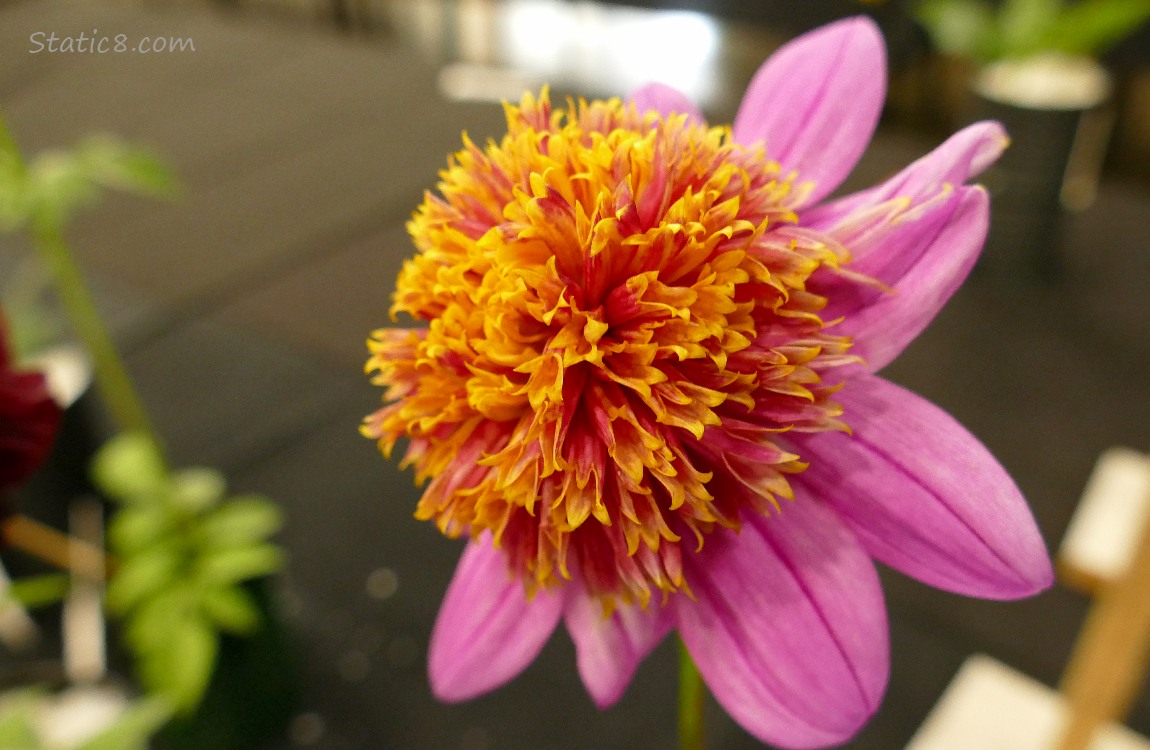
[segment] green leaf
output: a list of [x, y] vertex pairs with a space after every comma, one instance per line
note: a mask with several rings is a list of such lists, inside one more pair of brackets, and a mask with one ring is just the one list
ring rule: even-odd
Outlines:
[[988, 3], [975, 0], [927, 0], [914, 6], [915, 17], [927, 31], [937, 50], [947, 54], [974, 59], [982, 58], [987, 36], [993, 33], [993, 12]]
[[35, 608], [55, 603], [63, 599], [69, 591], [70, 585], [70, 577], [66, 574], [47, 574], [27, 577], [12, 581], [6, 595], [27, 608]]
[[34, 750], [41, 746], [35, 728], [35, 715], [43, 698], [43, 691], [34, 688], [6, 693], [3, 704], [0, 708], [0, 750]]
[[192, 616], [183, 618], [174, 624], [169, 631], [166, 648], [153, 652], [145, 657], [142, 676], [149, 688], [160, 693], [172, 701], [177, 711], [182, 714], [191, 713], [199, 703], [210, 682], [218, 651], [219, 641], [216, 631], [204, 617]]
[[99, 195], [98, 186], [93, 183], [86, 171], [85, 167], [74, 154], [63, 150], [54, 149], [38, 153], [29, 165], [27, 187], [30, 213], [55, 225], [61, 224], [77, 209], [95, 202]]
[[175, 544], [164, 544], [123, 560], [113, 573], [107, 588], [107, 606], [114, 612], [125, 613], [160, 593], [182, 578], [184, 558]]
[[0, 165], [0, 227], [13, 228], [34, 217], [53, 225], [61, 225], [77, 210], [93, 203], [99, 198], [102, 188], [109, 188], [155, 197], [166, 197], [174, 194], [176, 182], [169, 168], [151, 153], [112, 136], [98, 135], [86, 139], [70, 150], [52, 149], [37, 154], [26, 169], [19, 166], [19, 156], [8, 154]]
[[283, 556], [280, 549], [270, 544], [260, 544], [250, 547], [228, 548], [213, 552], [199, 561], [197, 580], [208, 586], [237, 583], [244, 580], [264, 576], [274, 572], [282, 566]]
[[0, 231], [12, 231], [20, 227], [30, 219], [31, 207], [27, 171], [18, 157], [5, 151], [0, 153]]
[[168, 490], [170, 483], [160, 451], [149, 437], [141, 433], [127, 432], [119, 435], [106, 443], [97, 453], [92, 462], [91, 471], [93, 480], [99, 489], [114, 499], [124, 502], [141, 502], [154, 501]]
[[136, 702], [111, 726], [93, 738], [78, 746], [75, 750], [146, 750], [149, 738], [159, 730], [173, 716], [174, 708], [168, 700], [162, 697], [151, 697]]
[[200, 530], [204, 545], [213, 548], [220, 548], [244, 545], [264, 539], [278, 531], [282, 525], [282, 513], [276, 505], [266, 498], [255, 495], [247, 495], [230, 500], [203, 519]]
[[1040, 41], [1052, 21], [1062, 10], [1064, 0], [1005, 0], [999, 15], [998, 32], [1002, 47], [1001, 54], [1006, 57], [1023, 57], [1041, 51]]
[[211, 468], [195, 467], [177, 472], [174, 477], [175, 488], [174, 499], [182, 508], [196, 514], [216, 506], [223, 498], [226, 491], [226, 481], [220, 472]]
[[202, 593], [201, 604], [204, 612], [221, 630], [239, 635], [249, 635], [257, 629], [261, 621], [260, 611], [247, 591], [237, 586], [208, 589]]
[[184, 619], [195, 614], [198, 609], [198, 601], [194, 591], [189, 586], [181, 584], [165, 590], [140, 605], [126, 621], [125, 640], [141, 662], [145, 661], [153, 654], [165, 652], [168, 648], [170, 634], [175, 626]]
[[114, 517], [109, 525], [108, 536], [111, 548], [121, 557], [129, 557], [142, 552], [147, 548], [161, 542], [175, 530], [175, 518], [165, 508], [152, 506], [129, 506], [120, 510]]
[[1044, 47], [1070, 54], [1094, 56], [1099, 55], [1137, 29], [1150, 18], [1150, 0], [1084, 0], [1068, 7], [1049, 27], [1042, 41]]
[[83, 166], [88, 177], [94, 182], [110, 188], [155, 197], [169, 197], [175, 192], [176, 181], [169, 167], [161, 160], [149, 151], [129, 144], [115, 137], [106, 135], [95, 135], [81, 142], [76, 149], [76, 158]]

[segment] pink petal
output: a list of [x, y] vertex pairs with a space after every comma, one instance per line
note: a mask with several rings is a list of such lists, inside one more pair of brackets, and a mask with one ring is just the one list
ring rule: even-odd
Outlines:
[[1032, 595], [1050, 586], [1053, 574], [1045, 545], [1024, 499], [1004, 469], [978, 440], [946, 413], [924, 399], [878, 377], [866, 376], [851, 381], [836, 397], [853, 432], [795, 436], [801, 454], [811, 467], [793, 479], [798, 492], [824, 499], [844, 518], [873, 557], [930, 585], [963, 594], [994, 599], [1013, 599]]
[[969, 273], [985, 240], [988, 218], [985, 195], [974, 189], [957, 187], [996, 159], [1008, 141], [1000, 124], [986, 121], [968, 127], [888, 181], [876, 187], [803, 213], [802, 224], [830, 235], [852, 252], [851, 270], [876, 278], [897, 291], [894, 295], [872, 288], [861, 288], [823, 271], [812, 282], [812, 289], [829, 297], [824, 319], [846, 318], [837, 331], [857, 337], [855, 351], [866, 359], [869, 368], [876, 371], [890, 362], [925, 328]]
[[660, 83], [650, 83], [641, 87], [631, 94], [629, 98], [636, 106], [640, 112], [654, 110], [665, 116], [672, 114], [686, 114], [691, 122], [702, 124], [706, 121], [696, 106], [686, 95], [674, 88]]
[[889, 666], [889, 649], [884, 601], [873, 564], [854, 536], [830, 509], [816, 501], [785, 504], [779, 517], [748, 519], [740, 534], [711, 534], [699, 555], [689, 558], [686, 574], [696, 600], [683, 596], [674, 599], [681, 636], [715, 698], [745, 729], [764, 742], [788, 748], [822, 747], [843, 742], [855, 734], [875, 711], [885, 688]]
[[745, 95], [732, 127], [733, 140], [746, 145], [765, 141], [768, 157], [780, 163], [784, 173], [797, 169], [800, 181], [814, 181], [814, 189], [805, 203], [811, 204], [833, 191], [852, 170], [873, 134], [885, 99], [886, 72], [885, 49], [879, 28], [866, 17], [856, 17], [830, 24], [789, 42], [772, 55], [756, 73]]
[[493, 547], [488, 534], [483, 539], [468, 546], [461, 558], [439, 611], [430, 641], [429, 674], [432, 690], [438, 699], [449, 702], [468, 700], [491, 690], [513, 679], [535, 659], [557, 625], [563, 608], [563, 596], [541, 592], [528, 601], [521, 581], [510, 578], [504, 553]]
[[615, 703], [623, 694], [640, 662], [662, 639], [672, 627], [670, 611], [653, 600], [646, 612], [637, 606], [619, 606], [609, 619], [604, 617], [601, 603], [588, 596], [571, 595], [566, 611], [566, 625], [577, 649], [578, 668], [585, 686], [598, 707], [605, 708]]
[[[919, 159], [882, 184], [838, 199], [804, 212], [800, 220], [804, 226], [825, 231], [835, 231], [839, 237], [849, 232], [849, 227], [858, 221], [851, 218], [897, 199], [904, 200], [913, 205], [930, 199], [946, 186], [957, 187], [979, 174], [994, 162], [1009, 144], [1009, 138], [1001, 124], [991, 121], [973, 124], [956, 133], [929, 154]], [[866, 256], [857, 248], [852, 248], [852, 255], [856, 262]]]
[[823, 313], [825, 320], [844, 318], [833, 330], [837, 333], [853, 337], [855, 344], [852, 352], [861, 356], [871, 371], [880, 370], [892, 361], [921, 333], [967, 277], [983, 248], [989, 225], [989, 199], [982, 187], [964, 187], [874, 227], [860, 243], [868, 251], [864, 260], [850, 266], [854, 270], [880, 280], [892, 288], [893, 292], [846, 282], [827, 273], [812, 281], [812, 289], [827, 296], [829, 302]]

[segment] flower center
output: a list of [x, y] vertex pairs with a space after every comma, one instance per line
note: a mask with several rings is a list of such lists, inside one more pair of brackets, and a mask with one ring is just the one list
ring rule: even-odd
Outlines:
[[509, 134], [482, 149], [467, 139], [442, 176], [438, 197], [429, 194], [408, 226], [419, 251], [401, 272], [392, 309], [428, 323], [424, 329], [374, 331], [368, 367], [390, 403], [366, 419], [363, 430], [388, 454], [401, 436], [410, 440], [405, 459], [428, 484], [416, 512], [451, 536], [490, 532], [530, 591], [574, 577], [603, 600], [647, 603], [652, 592], [683, 590], [682, 559], [718, 527], [737, 529], [744, 512], [768, 513], [793, 495], [786, 476], [806, 466], [781, 444], [787, 431], [841, 429], [826, 372], [850, 360], [848, 339], [826, 333], [819, 313], [826, 300], [806, 290], [806, 281], [819, 268], [835, 269], [845, 258], [843, 249], [795, 222], [800, 187], [759, 149], [732, 144], [728, 130], [636, 110], [617, 101], [572, 104], [555, 113], [545, 93], [506, 107]]

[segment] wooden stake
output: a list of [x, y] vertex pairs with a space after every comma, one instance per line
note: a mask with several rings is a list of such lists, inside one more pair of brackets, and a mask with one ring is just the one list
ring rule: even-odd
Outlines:
[[0, 532], [9, 546], [59, 568], [88, 578], [95, 581], [102, 581], [105, 576], [105, 555], [103, 551], [89, 544], [71, 537], [45, 524], [23, 515], [13, 515], [0, 525]]
[[[1122, 721], [1132, 705], [1150, 662], [1150, 524], [1146, 525], [1129, 567], [1122, 575], [1098, 589], [1063, 676], [1059, 689], [1064, 695], [1069, 709], [1067, 726], [1057, 750], [1086, 750], [1097, 728], [1108, 721]], [[1149, 461], [1145, 470], [1150, 472]]]
[[[66, 676], [71, 683], [92, 685], [103, 679], [106, 673], [105, 621], [103, 614], [103, 558], [99, 559], [99, 568], [95, 570], [85, 569], [92, 561], [85, 559], [87, 550], [103, 548], [103, 509], [98, 501], [89, 497], [73, 500], [69, 514], [72, 537], [71, 549], [74, 565], [70, 590], [64, 600], [62, 613], [63, 659]], [[85, 544], [87, 549], [79, 547], [79, 543]]]

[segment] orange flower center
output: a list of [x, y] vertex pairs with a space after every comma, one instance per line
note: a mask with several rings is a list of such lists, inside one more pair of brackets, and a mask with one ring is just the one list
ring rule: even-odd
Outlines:
[[530, 591], [575, 578], [609, 605], [616, 601], [647, 603], [653, 591], [683, 591], [682, 545], [698, 548], [717, 527], [737, 529], [744, 512], [768, 513], [793, 495], [786, 476], [806, 466], [778, 443], [783, 432], [842, 429], [825, 372], [850, 360], [848, 339], [826, 333], [819, 313], [826, 300], [806, 290], [807, 279], [820, 267], [837, 268], [846, 252], [826, 238], [797, 226], [792, 208], [803, 190], [759, 149], [732, 144], [727, 128], [707, 128], [682, 117], [643, 113], [618, 101], [579, 103], [553, 113], [546, 92], [507, 108], [508, 135], [482, 149], [467, 140], [443, 174], [438, 196], [428, 195], [408, 226], [419, 252], [401, 272], [392, 310], [428, 323], [426, 328], [376, 330], [367, 367], [390, 403], [366, 419], [363, 429], [388, 454], [401, 436], [410, 440], [404, 463], [416, 466], [418, 481], [430, 480], [415, 514], [452, 536], [490, 532]]

